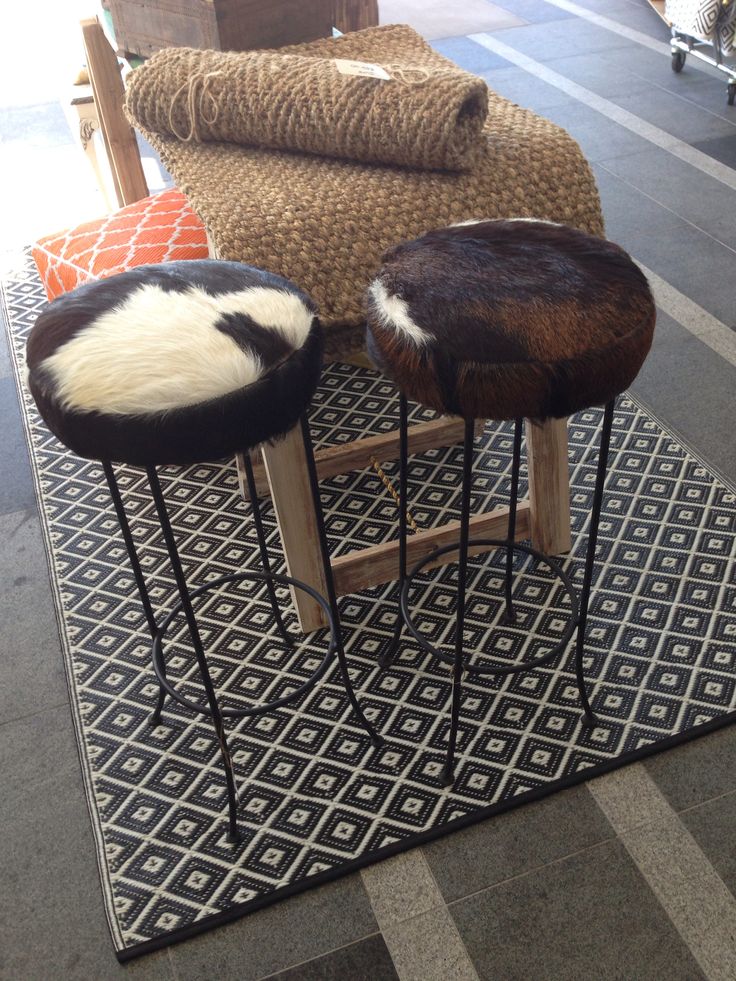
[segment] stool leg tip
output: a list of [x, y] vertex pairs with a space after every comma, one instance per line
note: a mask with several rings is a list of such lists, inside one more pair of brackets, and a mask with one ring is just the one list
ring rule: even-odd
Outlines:
[[397, 656], [401, 642], [400, 636], [392, 638], [392, 639], [387, 650], [379, 657], [378, 662], [379, 666], [383, 669], [391, 668]]
[[229, 844], [236, 845], [240, 842], [240, 835], [236, 827], [235, 829], [230, 828], [227, 833], [226, 839]]
[[517, 620], [516, 612], [512, 606], [507, 606], [501, 621], [503, 626], [512, 626], [516, 624]]
[[166, 693], [163, 687], [159, 687], [159, 690], [156, 705], [151, 715], [150, 720], [151, 724], [155, 727], [161, 723], [161, 717], [166, 698]]
[[582, 717], [582, 726], [587, 729], [595, 728], [599, 723], [599, 721], [595, 714], [590, 711], [585, 711]]
[[455, 776], [454, 769], [451, 769], [445, 766], [440, 773], [439, 777], [441, 786], [446, 787], [451, 787], [455, 781]]
[[386, 650], [378, 659], [379, 666], [383, 669], [391, 667], [398, 653], [402, 640], [402, 636], [404, 621], [400, 611], [394, 627], [394, 631]]
[[279, 631], [281, 637], [288, 649], [293, 650], [296, 645], [296, 638], [286, 629], [284, 629]]

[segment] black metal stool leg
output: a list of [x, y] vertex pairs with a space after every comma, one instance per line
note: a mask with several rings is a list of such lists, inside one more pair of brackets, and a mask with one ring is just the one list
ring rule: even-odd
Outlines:
[[158, 726], [161, 720], [161, 715], [165, 701], [166, 695], [165, 689], [159, 685], [159, 693], [156, 706], [151, 717], [151, 721], [153, 725]]
[[219, 745], [225, 771], [228, 792], [229, 812], [229, 822], [228, 841], [238, 842], [237, 817], [237, 800], [233, 768], [222, 718], [208, 666], [189, 592], [155, 466], [147, 466], [148, 478], [178, 589], [193, 645]]
[[335, 624], [335, 643], [342, 679], [351, 705], [359, 721], [368, 733], [374, 746], [379, 748], [384, 741], [365, 715], [356, 697], [349, 675], [341, 632], [341, 625], [327, 538], [320, 498], [316, 466], [307, 415], [301, 417], [301, 429], [309, 476], [310, 486], [315, 514], [329, 607]]
[[407, 518], [408, 496], [407, 490], [408, 466], [408, 407], [406, 397], [400, 393], [399, 401], [400, 441], [400, 452], [399, 463], [400, 467], [399, 512], [399, 574], [397, 588], [397, 617], [392, 638], [386, 651], [379, 660], [380, 667], [386, 668], [390, 666], [396, 655], [400, 644], [403, 627], [403, 617], [400, 600], [406, 577], [407, 569]]
[[[150, 633], [153, 638], [158, 630], [158, 626], [140, 564], [122, 499], [112, 464], [108, 461], [101, 461], [106, 478], [138, 590]], [[150, 720], [157, 726], [160, 721], [161, 713], [166, 697], [165, 689], [159, 684], [159, 693], [156, 707]]]
[[598, 531], [608, 459], [615, 400], [612, 400], [605, 406], [598, 460], [596, 481], [586, 557], [583, 585], [581, 592], [575, 660], [576, 677], [581, 701], [584, 711], [584, 724], [590, 726], [595, 725], [597, 721], [590, 704], [586, 690], [583, 669], [583, 661], [588, 608], [595, 557]]
[[523, 424], [523, 419], [518, 418], [515, 422], [511, 486], [510, 493], [506, 554], [505, 599], [506, 606], [504, 619], [507, 624], [515, 623], [516, 618], [512, 600], [513, 570], [513, 565], [516, 525], [521, 447]]
[[452, 692], [451, 721], [447, 756], [445, 766], [440, 776], [442, 786], [451, 786], [455, 781], [454, 766], [462, 691], [463, 655], [463, 641], [466, 585], [472, 476], [473, 445], [475, 424], [473, 420], [465, 420], [465, 427], [463, 457], [463, 476], [458, 567], [458, 590]]
[[[259, 503], [253, 471], [249, 453], [247, 451], [243, 453], [244, 466], [253, 516], [257, 537], [263, 571], [270, 577], [272, 575]], [[277, 627], [283, 639], [290, 647], [294, 647], [294, 639], [289, 633], [284, 623], [277, 599], [273, 582], [270, 578], [265, 581]]]

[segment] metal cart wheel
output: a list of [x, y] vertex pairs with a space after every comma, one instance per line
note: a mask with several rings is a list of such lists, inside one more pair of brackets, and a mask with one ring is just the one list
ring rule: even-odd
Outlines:
[[671, 65], [673, 72], [678, 73], [682, 70], [686, 60], [686, 53], [679, 48], [673, 48], [671, 54]]
[[728, 93], [727, 98], [729, 106], [733, 106], [736, 99], [736, 80], [728, 83]]

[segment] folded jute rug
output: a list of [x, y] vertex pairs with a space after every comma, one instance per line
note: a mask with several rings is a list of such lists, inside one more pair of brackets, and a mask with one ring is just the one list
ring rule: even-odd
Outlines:
[[[603, 230], [599, 199], [592, 173], [577, 143], [563, 129], [489, 91], [488, 116], [480, 133], [477, 163], [462, 173], [365, 163], [298, 152], [239, 145], [229, 142], [198, 142], [156, 132], [153, 123], [165, 130], [174, 96], [185, 78], [171, 55], [172, 83], [162, 82], [163, 64], [156, 71], [159, 105], [149, 105], [149, 97], [139, 99], [135, 93], [148, 89], [142, 69], [140, 87], [132, 82], [128, 110], [205, 223], [216, 255], [224, 259], [243, 261], [291, 278], [310, 294], [320, 307], [328, 355], [337, 359], [362, 348], [363, 293], [380, 264], [381, 253], [398, 241], [414, 238], [432, 228], [476, 218], [536, 217], [565, 223], [599, 235]], [[321, 60], [338, 58], [403, 67], [406, 72], [457, 73], [457, 67], [434, 51], [410, 27], [389, 25], [279, 50], [279, 55]], [[241, 110], [223, 105], [218, 109], [216, 130], [227, 117], [237, 128]], [[206, 98], [197, 117], [213, 118], [214, 110]], [[186, 118], [174, 125], [184, 136], [188, 135]], [[390, 86], [403, 83], [383, 80], [371, 84]]]
[[469, 170], [479, 157], [483, 125], [489, 112], [486, 82], [450, 64], [428, 66], [396, 62], [376, 66], [346, 59], [313, 57], [277, 52], [224, 52], [178, 48], [161, 50], [130, 76], [125, 99], [131, 116], [149, 131], [187, 141], [224, 142], [306, 152], [360, 161], [396, 164], [423, 169]]
[[[28, 393], [21, 389], [72, 704], [112, 940], [121, 960], [185, 938], [370, 863], [732, 722], [736, 716], [735, 493], [631, 397], [620, 398], [615, 414], [610, 471], [604, 500], [585, 667], [600, 725], [591, 730], [582, 728], [571, 651], [546, 667], [514, 676], [469, 678], [462, 707], [458, 780], [451, 791], [438, 786], [448, 726], [450, 672], [407, 640], [394, 667], [382, 672], [376, 661], [391, 636], [394, 609], [391, 587], [369, 590], [340, 601], [349, 662], [362, 703], [387, 740], [375, 753], [351, 716], [335, 669], [302, 703], [232, 727], [231, 745], [239, 789], [242, 842], [228, 846], [224, 778], [211, 725], [168, 701], [160, 726], [149, 722], [156, 694], [145, 625], [100, 466], [71, 456], [41, 425]], [[197, 611], [212, 670], [232, 703], [273, 696], [310, 673], [323, 647], [320, 634], [295, 651], [285, 651], [270, 625], [269, 607], [263, 592], [244, 585], [208, 596]], [[162, 471], [164, 488], [190, 583], [259, 565], [249, 510], [240, 499], [234, 465], [216, 463]], [[557, 583], [543, 571], [520, 565], [514, 591], [520, 627], [503, 626], [503, 555], [473, 559], [467, 622], [469, 644], [504, 662], [531, 657], [559, 636], [567, 613]], [[372, 371], [335, 363], [326, 370], [312, 412], [313, 431], [323, 444], [393, 427], [398, 403], [394, 387]], [[334, 552], [388, 540], [396, 534], [396, 507], [376, 474], [368, 470], [325, 481], [321, 488]], [[601, 412], [579, 412], [569, 424], [574, 552], [564, 564], [580, 583], [594, 481]], [[459, 447], [412, 458], [409, 506], [421, 528], [447, 519], [458, 507], [462, 471]], [[164, 608], [174, 603], [174, 586], [141, 470], [122, 468], [119, 475], [152, 593]], [[479, 508], [507, 500], [512, 448], [510, 427], [490, 425], [479, 439], [474, 491]], [[450, 637], [454, 567], [424, 578], [412, 597], [418, 619], [436, 644]], [[13, 350], [20, 366], [26, 336], [45, 298], [31, 265], [5, 288]], [[168, 659], [170, 674], [190, 697], [202, 698], [182, 622], [175, 622]], [[283, 566], [272, 507], [265, 503], [264, 514], [273, 562]], [[386, 473], [396, 481], [396, 465], [385, 464]]]

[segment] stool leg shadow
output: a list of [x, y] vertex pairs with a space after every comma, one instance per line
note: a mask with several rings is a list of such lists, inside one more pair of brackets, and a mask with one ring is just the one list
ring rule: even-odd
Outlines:
[[[151, 637], [154, 639], [158, 631], [158, 626], [137, 553], [119, 488], [112, 465], [109, 461], [103, 461], [102, 464], [134, 576]], [[160, 723], [162, 711], [167, 693], [159, 682], [159, 692], [156, 707], [151, 717], [152, 724], [156, 725]]]
[[400, 648], [404, 623], [401, 601], [402, 594], [406, 580], [407, 568], [407, 518], [408, 496], [407, 492], [408, 476], [408, 406], [406, 397], [400, 393], [399, 402], [400, 445], [399, 464], [400, 469], [399, 504], [399, 573], [396, 592], [397, 602], [397, 616], [393, 635], [385, 652], [379, 659], [379, 666], [384, 669], [391, 666]]
[[239, 839], [237, 824], [237, 796], [233, 766], [221, 713], [212, 681], [185, 577], [157, 473], [155, 467], [149, 465], [146, 469], [151, 490], [168, 553], [198, 664], [200, 673], [225, 770], [228, 797], [229, 817], [228, 842], [237, 843]]
[[250, 453], [246, 451], [243, 455], [244, 467], [253, 517], [258, 543], [262, 568], [267, 577], [266, 586], [277, 627], [282, 638], [289, 647], [293, 648], [295, 642], [284, 623], [273, 583], [272, 574], [256, 486], [251, 460]]
[[465, 420], [465, 428], [463, 452], [463, 475], [459, 546], [458, 553], [458, 590], [456, 616], [455, 643], [451, 703], [451, 716], [449, 741], [445, 765], [440, 775], [441, 784], [446, 787], [453, 786], [455, 779], [455, 758], [462, 692], [464, 626], [469, 530], [472, 480], [473, 445], [475, 426], [474, 420]]
[[384, 741], [363, 711], [355, 694], [350, 677], [342, 637], [342, 630], [324, 520], [321, 504], [316, 466], [308, 419], [305, 414], [301, 419], [301, 428], [316, 521], [327, 592], [327, 598], [331, 614], [336, 628], [334, 641], [343, 683], [351, 706], [361, 725], [367, 732], [374, 747], [378, 748], [383, 745]]
[[575, 661], [576, 678], [580, 697], [584, 712], [583, 725], [587, 727], [594, 727], [598, 721], [593, 711], [587, 694], [583, 668], [583, 662], [588, 609], [595, 558], [598, 532], [609, 453], [610, 441], [615, 403], [615, 398], [605, 406], [597, 468], [596, 481], [586, 557], [583, 583], [580, 600], [580, 608], [577, 631]]

